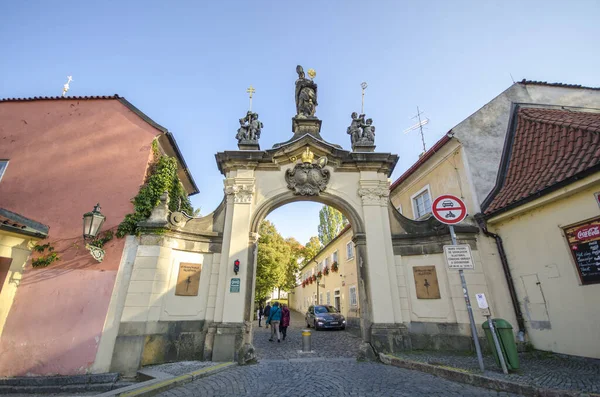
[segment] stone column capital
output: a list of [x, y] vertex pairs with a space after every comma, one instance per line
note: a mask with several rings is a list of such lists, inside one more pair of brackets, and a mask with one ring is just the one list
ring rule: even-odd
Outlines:
[[237, 183], [228, 184], [227, 181], [223, 192], [226, 194], [228, 203], [232, 202], [238, 204], [250, 204], [253, 198], [255, 185], [252, 183], [235, 184]]
[[385, 183], [380, 183], [376, 185], [367, 185], [363, 186], [362, 183], [357, 193], [362, 199], [363, 205], [370, 205], [387, 206], [390, 194], [389, 190], [389, 186]]

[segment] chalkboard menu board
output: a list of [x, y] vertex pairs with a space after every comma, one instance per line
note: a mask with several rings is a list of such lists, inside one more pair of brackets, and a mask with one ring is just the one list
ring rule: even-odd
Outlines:
[[564, 228], [565, 234], [569, 244], [582, 284], [589, 284], [600, 283], [600, 217], [596, 219]]

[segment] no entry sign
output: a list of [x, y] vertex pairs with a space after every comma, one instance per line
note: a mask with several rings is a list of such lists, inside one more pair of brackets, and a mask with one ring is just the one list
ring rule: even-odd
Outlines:
[[465, 219], [467, 213], [465, 203], [459, 198], [452, 195], [442, 195], [435, 199], [432, 206], [432, 213], [436, 219], [445, 224], [453, 225], [458, 223]]

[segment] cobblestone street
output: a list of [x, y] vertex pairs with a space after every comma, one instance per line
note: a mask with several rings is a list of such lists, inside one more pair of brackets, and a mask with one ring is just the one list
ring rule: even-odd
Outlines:
[[307, 328], [303, 314], [295, 311], [291, 311], [291, 319], [290, 326], [287, 331], [287, 339], [278, 343], [274, 337], [274, 342], [269, 342], [270, 332], [270, 328], [266, 328], [263, 320], [262, 327], [258, 329], [258, 322], [254, 321], [254, 333], [253, 344], [256, 349], [259, 360], [264, 359], [283, 359], [316, 357], [325, 357], [336, 358], [340, 357], [355, 358], [362, 339], [351, 335], [348, 331], [330, 330], [326, 330], [316, 331], [312, 328], [310, 329], [312, 334], [312, 349], [314, 353], [308, 354], [300, 353], [302, 346], [302, 330]]
[[352, 358], [330, 359], [317, 358], [313, 359], [264, 360], [255, 365], [235, 367], [225, 371], [158, 394], [165, 397], [210, 396], [259, 396], [263, 397], [278, 396], [458, 396], [512, 396], [511, 394], [501, 393], [449, 381], [426, 374], [371, 362], [358, 362]]
[[322, 331], [312, 331], [312, 346], [314, 353], [310, 354], [299, 353], [302, 347], [301, 331], [306, 328], [303, 315], [292, 311], [291, 323], [286, 340], [281, 342], [269, 342], [270, 330], [263, 327], [258, 329], [258, 322], [254, 323], [254, 344], [259, 360], [258, 364], [235, 367], [211, 376], [167, 391], [158, 395], [166, 397], [205, 396], [415, 396], [513, 396], [510, 394], [497, 392], [453, 382], [422, 373], [371, 362], [356, 362], [356, 355], [361, 339], [353, 336], [347, 331], [328, 330]]

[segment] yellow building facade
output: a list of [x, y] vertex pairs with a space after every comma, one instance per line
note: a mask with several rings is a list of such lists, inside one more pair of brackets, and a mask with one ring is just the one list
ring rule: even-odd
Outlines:
[[[305, 314], [309, 306], [317, 304], [330, 305], [336, 307], [347, 319], [348, 327], [359, 327], [358, 320], [360, 316], [358, 280], [356, 262], [356, 251], [352, 240], [353, 236], [352, 229], [348, 226], [342, 230], [339, 234], [316, 255], [314, 259], [303, 267], [300, 271], [298, 284], [289, 296], [290, 307], [299, 312]], [[312, 277], [317, 275], [319, 271], [323, 272], [319, 282], [315, 281], [309, 282]], [[334, 263], [337, 263], [337, 271], [334, 271]], [[326, 267], [329, 274], [324, 275]]]

